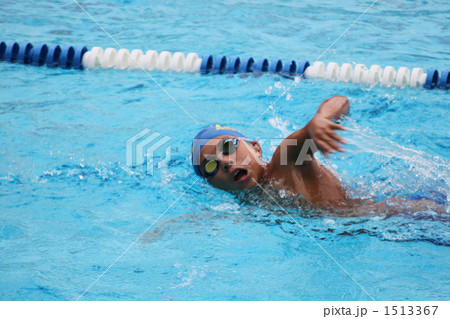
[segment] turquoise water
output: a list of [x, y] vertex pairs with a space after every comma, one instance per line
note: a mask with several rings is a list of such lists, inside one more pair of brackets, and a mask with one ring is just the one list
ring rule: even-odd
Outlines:
[[[302, 81], [251, 126], [253, 122], [293, 81], [275, 76], [210, 76], [154, 72], [150, 73], [200, 125], [196, 123], [141, 71], [87, 70], [83, 72], [0, 63], [0, 140], [0, 300], [76, 300], [157, 218], [161, 218], [82, 296], [81, 300], [372, 300], [448, 300], [450, 289], [448, 271], [450, 264], [449, 248], [450, 148], [448, 91], [363, 88], [350, 84]], [[257, 140], [281, 138], [306, 124], [322, 100], [334, 94], [347, 95], [351, 102], [351, 115], [343, 124], [352, 128], [343, 135], [350, 141], [346, 153], [334, 155], [325, 161], [348, 186], [361, 196], [381, 199], [401, 195], [430, 199], [445, 207], [446, 213], [429, 210], [386, 218], [379, 216], [348, 218], [308, 214], [299, 208], [285, 208], [314, 239], [310, 239], [277, 205], [264, 199], [261, 204], [241, 202], [240, 198], [197, 181], [190, 165], [190, 141], [202, 126], [214, 122], [230, 125]], [[311, 1], [274, 3], [270, 1], [229, 1], [213, 2], [85, 1], [81, 3], [124, 48], [188, 53], [233, 55], [314, 61], [369, 5], [372, 1]], [[379, 1], [320, 60], [327, 62], [343, 62], [443, 69], [448, 69], [449, 1]], [[0, 30], [4, 41], [115, 47], [114, 43], [71, 0], [59, 1], [2, 1], [0, 5]], [[138, 168], [126, 167], [126, 141], [145, 127], [171, 137], [171, 161], [151, 177]], [[317, 242], [343, 267], [352, 279], [317, 246]], [[272, 149], [268, 143], [263, 144], [264, 158], [269, 159]]]

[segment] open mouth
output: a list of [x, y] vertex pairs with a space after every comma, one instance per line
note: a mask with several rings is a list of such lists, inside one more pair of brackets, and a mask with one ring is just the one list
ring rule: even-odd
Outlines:
[[235, 182], [239, 182], [243, 181], [247, 179], [249, 175], [248, 170], [244, 169], [238, 169], [234, 172], [234, 176], [233, 178]]

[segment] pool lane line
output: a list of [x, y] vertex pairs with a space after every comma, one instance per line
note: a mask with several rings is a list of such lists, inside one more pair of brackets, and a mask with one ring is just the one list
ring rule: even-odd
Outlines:
[[79, 301], [100, 279], [122, 258], [135, 243], [139, 241], [146, 232], [157, 222], [158, 222], [161, 217], [165, 215], [168, 210], [176, 203], [177, 203], [179, 199], [185, 195], [200, 178], [199, 176], [180, 196], [176, 199], [172, 203], [154, 222], [141, 234], [134, 240], [110, 266], [99, 276], [94, 280], [84, 292], [75, 299], [75, 301]]
[[[385, 88], [393, 87], [404, 89], [408, 86], [412, 88], [419, 88], [448, 90], [450, 86], [450, 73], [448, 69], [440, 73], [437, 69], [430, 69], [425, 72], [420, 68], [409, 69], [401, 66], [398, 70], [391, 66], [382, 67], [378, 65], [371, 65], [369, 69], [363, 64], [356, 64], [354, 68], [350, 63], [344, 63], [340, 66], [334, 62], [330, 62], [325, 66], [324, 62], [316, 60], [312, 65], [306, 60], [299, 61], [274, 59], [270, 63], [267, 58], [261, 58], [257, 60], [249, 56], [242, 58], [234, 56], [228, 60], [226, 56], [220, 55], [215, 58], [211, 55], [206, 55], [199, 57], [197, 53], [190, 52], [186, 57], [181, 51], [173, 53], [166, 51], [158, 52], [154, 50], [149, 50], [145, 53], [139, 49], [132, 50], [108, 48], [94, 47], [89, 50], [83, 46], [76, 48], [69, 46], [62, 48], [58, 45], [47, 46], [44, 42], [35, 47], [30, 42], [21, 44], [14, 42], [7, 44], [0, 41], [0, 59], [9, 62], [40, 66], [45, 65], [50, 68], [60, 67], [64, 69], [99, 69], [132, 70], [141, 68], [189, 117], [188, 112], [161, 86], [154, 80], [148, 72], [152, 70], [197, 73], [204, 75], [247, 73], [264, 74], [262, 73], [277, 74], [289, 78], [294, 78], [294, 82], [278, 96], [260, 116], [254, 121], [253, 125], [282, 97], [294, 86], [298, 84], [301, 78], [327, 80], [325, 81], [352, 83], [373, 88], [379, 84]], [[198, 123], [190, 116], [192, 120]]]
[[375, 299], [368, 293], [366, 289], [353, 278], [340, 264], [340, 263], [335, 260], [330, 253], [321, 246], [314, 237], [307, 232], [289, 213], [277, 202], [275, 198], [270, 195], [256, 180], [252, 178], [255, 183], [285, 212], [295, 223], [319, 248], [332, 260], [336, 263], [347, 276], [366, 294], [373, 300], [371, 301], [375, 301]]

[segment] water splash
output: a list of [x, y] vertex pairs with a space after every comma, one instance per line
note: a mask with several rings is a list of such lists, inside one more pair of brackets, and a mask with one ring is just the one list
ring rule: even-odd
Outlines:
[[289, 129], [290, 123], [288, 120], [283, 121], [280, 117], [276, 116], [274, 118], [270, 118], [269, 121], [270, 125], [275, 128], [281, 131], [282, 137], [284, 137], [284, 138], [291, 134], [291, 130]]
[[[338, 155], [339, 159], [346, 162], [354, 172], [361, 172], [356, 176], [360, 184], [366, 183], [365, 187], [373, 197], [386, 197], [396, 195], [414, 195], [428, 198], [440, 202], [445, 198], [446, 209], [449, 213], [450, 187], [450, 163], [438, 156], [434, 156], [427, 153], [402, 146], [386, 138], [375, 135], [369, 128], [361, 129], [352, 119], [347, 119], [349, 129], [341, 135], [347, 140], [346, 152]], [[367, 175], [362, 172], [369, 172], [374, 176], [367, 180]], [[346, 169], [343, 173], [349, 175], [350, 170]]]

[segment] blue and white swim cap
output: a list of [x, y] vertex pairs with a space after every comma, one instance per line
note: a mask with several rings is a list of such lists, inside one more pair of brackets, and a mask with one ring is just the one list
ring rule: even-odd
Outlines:
[[245, 138], [245, 136], [236, 130], [230, 127], [225, 126], [221, 126], [218, 124], [211, 124], [200, 131], [195, 137], [192, 144], [191, 148], [192, 162], [194, 170], [197, 175], [202, 176], [199, 169], [199, 155], [201, 150], [206, 143], [210, 140], [216, 137], [224, 135], [228, 135], [237, 137], [241, 137]]

